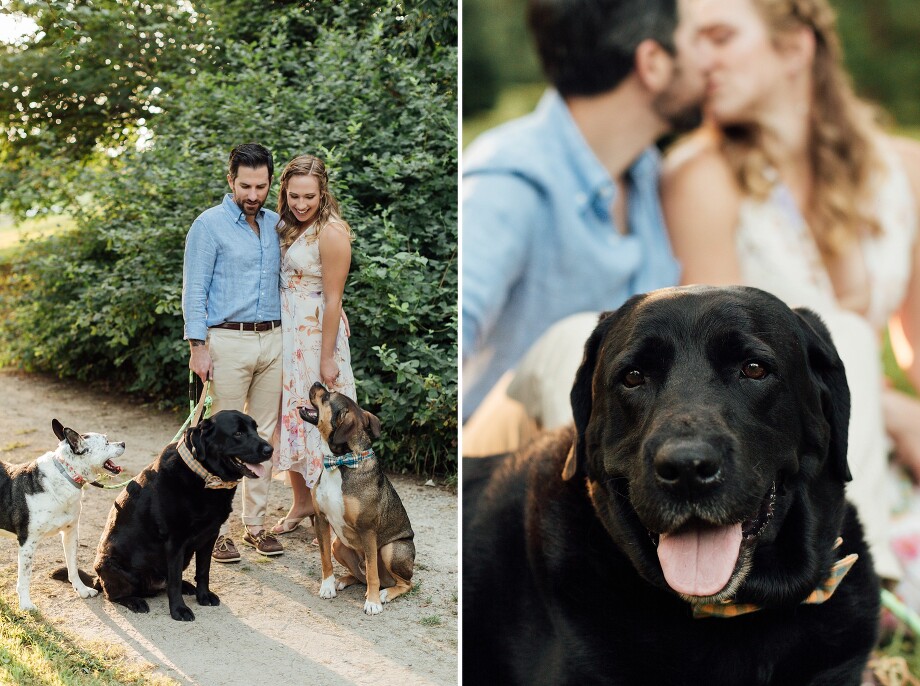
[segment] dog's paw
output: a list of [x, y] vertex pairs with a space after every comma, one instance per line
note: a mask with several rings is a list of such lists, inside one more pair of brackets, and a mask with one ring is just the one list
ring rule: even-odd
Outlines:
[[220, 604], [220, 600], [218, 596], [214, 593], [209, 591], [209, 592], [202, 594], [196, 596], [199, 605], [206, 606], [217, 606]]
[[85, 599], [95, 597], [99, 592], [98, 590], [84, 586], [79, 586], [81, 587], [74, 586], [74, 589], [78, 594], [81, 598]]
[[364, 613], [369, 615], [373, 615], [380, 614], [383, 609], [382, 604], [378, 603], [374, 603], [369, 600], [366, 600], [364, 606]]
[[324, 599], [330, 599], [336, 597], [336, 585], [334, 576], [329, 576], [322, 581], [319, 593], [320, 597]]
[[196, 595], [196, 586], [193, 584], [185, 580], [182, 580], [182, 589], [181, 591], [183, 595]]
[[337, 578], [335, 586], [336, 590], [340, 591], [357, 582], [357, 578], [353, 575], [347, 574]]
[[134, 613], [149, 613], [149, 606], [145, 600], [141, 598], [131, 597], [133, 598], [126, 598], [118, 601]]
[[195, 617], [191, 609], [184, 605], [171, 608], [170, 614], [173, 619], [179, 621], [194, 621]]
[[389, 601], [388, 596], [388, 590], [383, 588], [380, 592], [380, 599], [382, 604], [384, 604], [388, 602]]
[[22, 600], [21, 598], [19, 605], [19, 609], [25, 611], [34, 611], [38, 609], [33, 602], [29, 599]]

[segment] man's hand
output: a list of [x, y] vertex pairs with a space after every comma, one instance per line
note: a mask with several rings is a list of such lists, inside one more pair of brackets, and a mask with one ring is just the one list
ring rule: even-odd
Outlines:
[[190, 343], [190, 356], [189, 367], [193, 372], [199, 376], [203, 383], [212, 378], [213, 372], [213, 367], [211, 358], [207, 346], [198, 341]]

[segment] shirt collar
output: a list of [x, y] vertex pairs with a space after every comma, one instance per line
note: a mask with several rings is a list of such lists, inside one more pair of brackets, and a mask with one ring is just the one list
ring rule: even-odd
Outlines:
[[[245, 214], [233, 199], [232, 193], [226, 193], [222, 205], [224, 208], [231, 216], [234, 222], [245, 221]], [[257, 214], [257, 221], [263, 219], [265, 215], [264, 204]]]
[[[553, 89], [548, 89], [541, 99], [537, 110], [554, 130], [558, 131], [565, 147], [569, 152], [572, 166], [580, 178], [583, 191], [574, 199], [582, 212], [590, 207], [597, 215], [606, 218], [610, 216], [610, 209], [616, 197], [617, 189], [612, 178], [590, 147], [575, 123], [563, 98]], [[626, 175], [634, 185], [645, 188], [657, 184], [660, 154], [655, 146], [651, 145], [642, 152], [627, 170]]]

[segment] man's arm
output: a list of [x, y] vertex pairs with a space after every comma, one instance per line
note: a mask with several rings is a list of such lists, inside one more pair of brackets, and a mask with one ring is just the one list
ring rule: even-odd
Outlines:
[[494, 327], [502, 325], [498, 320], [512, 288], [526, 272], [532, 242], [538, 222], [547, 220], [540, 214], [546, 211], [539, 192], [532, 184], [518, 177], [505, 174], [479, 174], [464, 177], [462, 208], [462, 330], [463, 356], [465, 360], [476, 354], [483, 340]]
[[211, 376], [212, 364], [205, 342], [207, 335], [207, 297], [213, 275], [217, 251], [209, 233], [199, 218], [193, 224], [187, 236], [184, 256], [182, 304], [185, 325], [184, 334], [190, 345], [190, 355], [189, 368], [205, 381]]

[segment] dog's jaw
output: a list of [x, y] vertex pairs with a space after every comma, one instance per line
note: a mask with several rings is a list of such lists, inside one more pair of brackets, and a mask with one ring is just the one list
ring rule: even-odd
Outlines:
[[722, 524], [691, 521], [668, 533], [652, 534], [662, 571], [669, 586], [683, 598], [693, 603], [719, 601], [733, 596], [746, 579], [751, 567], [751, 562], [758, 540], [773, 520], [777, 491], [775, 481], [761, 502], [758, 511], [738, 524]]

